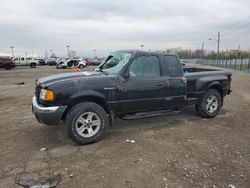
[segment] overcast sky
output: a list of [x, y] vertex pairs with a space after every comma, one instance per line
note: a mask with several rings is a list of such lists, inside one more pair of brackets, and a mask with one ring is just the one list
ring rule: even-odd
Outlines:
[[70, 49], [76, 50], [79, 55], [88, 55], [93, 54], [93, 49], [96, 49], [96, 53], [102, 55], [118, 49], [138, 49], [140, 44], [145, 44], [144, 49], [161, 50], [177, 47], [196, 49], [201, 47], [202, 41], [206, 42], [204, 48], [210, 50], [216, 50], [216, 41], [209, 41], [208, 38], [216, 39], [218, 30], [221, 32], [221, 49], [236, 49], [240, 43], [242, 49], [250, 49], [250, 0], [154, 0], [150, 1], [144, 0], [105, 0], [107, 1], [95, 0], [0, 0], [0, 51], [5, 52], [10, 52], [10, 45], [14, 45], [14, 51], [21, 52], [35, 53], [43, 55], [46, 50], [52, 49], [58, 55], [66, 55], [66, 45], [70, 45]]

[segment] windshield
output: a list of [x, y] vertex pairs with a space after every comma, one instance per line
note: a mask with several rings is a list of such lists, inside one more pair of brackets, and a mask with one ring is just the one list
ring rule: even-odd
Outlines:
[[108, 74], [118, 74], [121, 70], [128, 62], [130, 58], [132, 55], [132, 53], [126, 52], [114, 52], [106, 59], [105, 63], [104, 63], [100, 66], [100, 70], [106, 72]]

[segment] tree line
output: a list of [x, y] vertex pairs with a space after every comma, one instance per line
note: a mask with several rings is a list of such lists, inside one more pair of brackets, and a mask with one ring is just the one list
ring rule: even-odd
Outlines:
[[220, 51], [218, 55], [217, 52], [213, 51], [202, 50], [200, 49], [193, 50], [189, 49], [177, 48], [172, 48], [165, 50], [170, 53], [174, 53], [178, 54], [179, 57], [183, 59], [196, 59], [200, 58], [209, 59], [233, 59], [238, 58], [236, 59], [245, 58], [250, 58], [250, 49], [249, 51], [241, 50], [236, 50]]

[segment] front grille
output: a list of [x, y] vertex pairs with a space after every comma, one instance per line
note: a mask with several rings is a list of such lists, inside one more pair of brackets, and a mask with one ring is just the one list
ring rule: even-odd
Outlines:
[[36, 86], [35, 93], [36, 98], [39, 99], [39, 96], [41, 88], [38, 86]]

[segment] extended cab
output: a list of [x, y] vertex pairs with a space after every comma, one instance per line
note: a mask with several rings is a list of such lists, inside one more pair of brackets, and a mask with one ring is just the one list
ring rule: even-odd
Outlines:
[[138, 51], [118, 51], [110, 54], [105, 61], [93, 72], [67, 73], [49, 76], [41, 78], [36, 81], [36, 89], [32, 104], [33, 112], [39, 122], [49, 125], [55, 125], [63, 122], [66, 126], [68, 134], [72, 140], [80, 144], [91, 143], [100, 140], [103, 136], [108, 125], [112, 123], [113, 118], [133, 118], [140, 117], [144, 113], [146, 117], [149, 115], [170, 112], [175, 112], [187, 105], [195, 105], [197, 110], [201, 117], [208, 118], [213, 118], [218, 114], [223, 104], [224, 97], [230, 93], [231, 73], [219, 70], [204, 69], [196, 68], [182, 68], [181, 63], [178, 56], [172, 54]]

